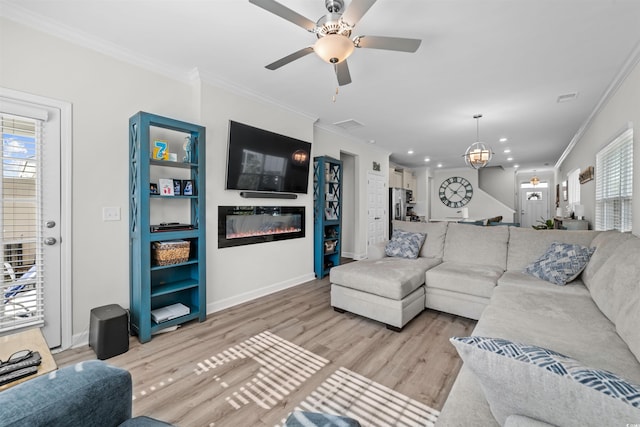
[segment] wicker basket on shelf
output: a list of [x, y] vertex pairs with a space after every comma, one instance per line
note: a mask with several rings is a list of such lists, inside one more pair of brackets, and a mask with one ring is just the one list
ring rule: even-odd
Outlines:
[[180, 240], [174, 240], [174, 241], [152, 242], [152, 258], [155, 265], [163, 266], [181, 263], [188, 261], [190, 252], [190, 244], [188, 241]]

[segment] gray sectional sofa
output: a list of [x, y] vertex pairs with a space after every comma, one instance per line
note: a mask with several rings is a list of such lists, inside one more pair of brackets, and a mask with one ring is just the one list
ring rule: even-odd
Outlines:
[[[401, 328], [420, 312], [416, 307], [423, 295], [423, 306], [479, 320], [472, 334], [480, 342], [482, 337], [497, 338], [518, 348], [550, 350], [568, 358], [570, 368], [566, 376], [536, 366], [535, 358], [527, 363], [494, 356], [498, 350], [491, 347], [489, 351], [454, 342], [465, 362], [438, 419], [437, 426], [490, 425], [522, 426], [569, 425], [632, 425], [640, 423], [640, 393], [632, 394], [640, 386], [640, 238], [616, 232], [537, 230], [512, 227], [482, 227], [460, 224], [395, 222], [393, 227], [428, 234], [418, 259], [384, 257], [384, 243], [372, 250], [368, 259], [336, 267], [331, 270], [331, 304], [339, 310], [348, 311], [380, 321], [394, 328]], [[523, 273], [524, 268], [542, 255], [554, 241], [595, 248], [586, 268], [576, 279], [562, 286]], [[620, 378], [624, 386], [628, 383], [631, 397], [604, 395], [607, 385], [600, 384], [594, 389], [570, 378], [570, 373], [579, 367], [581, 373], [604, 370]]]

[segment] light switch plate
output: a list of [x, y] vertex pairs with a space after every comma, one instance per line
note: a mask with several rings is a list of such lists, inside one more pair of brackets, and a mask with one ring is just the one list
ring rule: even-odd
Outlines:
[[103, 221], [120, 221], [121, 219], [120, 211], [120, 207], [103, 207]]

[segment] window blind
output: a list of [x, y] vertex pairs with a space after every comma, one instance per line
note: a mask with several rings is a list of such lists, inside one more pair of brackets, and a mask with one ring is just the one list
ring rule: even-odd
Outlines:
[[618, 230], [622, 232], [632, 231], [632, 195], [633, 173], [633, 129], [629, 128], [617, 137], [609, 144], [597, 153], [595, 174], [596, 180], [596, 207], [595, 230]]
[[0, 332], [37, 325], [42, 325], [44, 321], [43, 281], [44, 275], [43, 267], [41, 185], [41, 145], [44, 122], [41, 118], [32, 118], [0, 113], [0, 129], [2, 133], [2, 181], [0, 189], [1, 208], [0, 214], [2, 245], [2, 261], [3, 273], [0, 285]]

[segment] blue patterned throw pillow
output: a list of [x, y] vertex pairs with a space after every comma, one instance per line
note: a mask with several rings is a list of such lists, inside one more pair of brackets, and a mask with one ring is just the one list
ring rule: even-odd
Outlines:
[[385, 254], [390, 257], [397, 257], [413, 259], [417, 258], [427, 235], [423, 233], [416, 233], [404, 231], [399, 229], [394, 229], [390, 240], [385, 247]]
[[574, 425], [587, 426], [620, 425], [636, 422], [640, 419], [640, 385], [635, 384], [609, 371], [587, 367], [577, 360], [538, 346], [518, 343], [503, 338], [469, 337], [454, 337], [450, 339], [465, 363], [478, 378], [493, 414], [501, 425], [511, 415], [524, 415], [554, 425]]
[[573, 280], [583, 271], [595, 249], [576, 244], [553, 242], [544, 254], [535, 261], [527, 266], [523, 271], [525, 273], [557, 285], [564, 285]]

